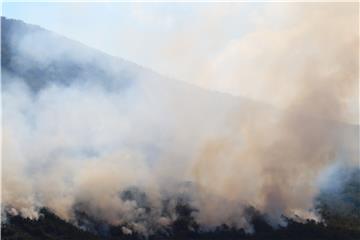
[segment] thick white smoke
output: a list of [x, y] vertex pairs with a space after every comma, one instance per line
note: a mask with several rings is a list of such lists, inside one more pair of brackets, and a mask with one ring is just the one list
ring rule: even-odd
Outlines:
[[[74, 82], [67, 85], [51, 83], [36, 93], [21, 79], [17, 79], [9, 73], [5, 74], [7, 84], [2, 88], [3, 116], [2, 143], [2, 204], [14, 214], [20, 214], [25, 217], [36, 218], [40, 207], [47, 207], [66, 220], [75, 220], [77, 209], [92, 217], [110, 224], [125, 224], [124, 233], [135, 231], [146, 234], [171, 223], [177, 218], [173, 200], [182, 195], [198, 212], [194, 213], [195, 220], [203, 227], [213, 227], [223, 223], [251, 229], [244, 209], [249, 206], [254, 206], [268, 215], [270, 221], [275, 225], [281, 222], [281, 215], [309, 215], [318, 190], [317, 179], [324, 169], [334, 163], [354, 164], [358, 160], [357, 141], [358, 135], [349, 135], [357, 128], [339, 121], [346, 112], [348, 98], [356, 97], [351, 89], [358, 86], [358, 33], [344, 30], [340, 24], [331, 27], [331, 33], [325, 34], [322, 30], [324, 22], [315, 19], [313, 23], [307, 19], [301, 33], [285, 35], [281, 41], [291, 45], [294, 38], [300, 43], [304, 36], [309, 42], [313, 37], [317, 55], [303, 63], [303, 53], [307, 52], [308, 44], [296, 44], [300, 48], [284, 47], [281, 57], [291, 53], [291, 61], [287, 62], [285, 58], [274, 63], [270, 70], [261, 68], [262, 75], [276, 82], [278, 76], [291, 78], [296, 84], [291, 83], [292, 95], [284, 98], [289, 108], [281, 111], [263, 104], [204, 90], [178, 82], [160, 78], [151, 72], [142, 71], [125, 87], [109, 88], [103, 79], [94, 79], [85, 73]], [[20, 49], [41, 64], [51, 64], [56, 59], [70, 57], [86, 64], [90, 56], [76, 48], [57, 46], [55, 53], [39, 51], [34, 51], [31, 39], [36, 39], [38, 45], [46, 44], [49, 38], [38, 34], [19, 43]], [[100, 58], [95, 60], [115, 82], [123, 76], [117, 70], [125, 66]], [[122, 197], [123, 192], [132, 188], [140, 189], [147, 195], [135, 200]], [[338, 31], [347, 37], [333, 38]], [[272, 88], [282, 94], [282, 86]], [[353, 14], [346, 20], [353, 24]], [[257, 63], [250, 63], [255, 71]], [[170, 199], [165, 207], [163, 199]], [[146, 207], [151, 207], [151, 213], [147, 212]]]

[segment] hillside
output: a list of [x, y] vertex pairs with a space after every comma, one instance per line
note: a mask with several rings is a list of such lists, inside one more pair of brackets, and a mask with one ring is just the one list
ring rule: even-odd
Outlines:
[[[360, 170], [343, 169], [342, 172], [347, 175], [347, 180], [341, 188], [336, 192], [323, 191], [319, 196], [317, 210], [324, 220], [323, 222], [316, 222], [312, 220], [302, 221], [291, 219], [287, 219], [287, 225], [274, 229], [265, 221], [265, 216], [261, 214], [252, 208], [248, 209], [249, 215], [254, 226], [254, 233], [247, 233], [242, 229], [237, 229], [224, 225], [210, 231], [199, 230], [197, 224], [191, 215], [194, 210], [187, 205], [179, 203], [177, 206], [177, 211], [180, 217], [174, 223], [166, 232], [158, 232], [148, 237], [148, 239], [158, 240], [175, 239], [216, 239], [273, 240], [286, 240], [290, 239], [307, 240], [311, 239], [324, 240], [354, 240], [360, 238], [360, 223], [359, 202], [360, 184], [359, 180], [360, 174]], [[132, 240], [144, 238], [140, 235], [127, 235], [123, 233], [121, 226], [102, 226], [98, 222], [97, 230], [85, 231], [61, 219], [47, 209], [42, 209], [40, 220], [33, 220], [27, 219], [17, 216], [12, 216], [8, 215], [6, 219], [2, 224], [2, 239], [12, 240], [13, 239], [54, 239], [58, 240], [65, 239], [97, 239], [101, 240], [124, 239]], [[127, 193], [128, 198], [137, 193], [132, 190]], [[82, 214], [83, 221], [93, 221], [90, 219], [86, 220]], [[334, 203], [332, 199], [336, 199]]]
[[[359, 194], [360, 190], [359, 169], [352, 165], [358, 158], [359, 126], [326, 119], [297, 112], [284, 112], [271, 106], [244, 98], [207, 90], [183, 82], [170, 79], [136, 64], [106, 54], [36, 26], [1, 17], [1, 31], [3, 131], [3, 219], [1, 231], [3, 239], [101, 239], [106, 240], [119, 239], [205, 239], [278, 239], [351, 240], [360, 238]], [[303, 195], [315, 193], [314, 211], [323, 219], [318, 222], [292, 215], [284, 217], [281, 213], [306, 206], [302, 200]], [[256, 200], [270, 197], [271, 204], [280, 209], [255, 209]], [[269, 196], [264, 196], [262, 190], [267, 186], [269, 179], [275, 181], [270, 183]], [[320, 191], [303, 192], [318, 184]], [[319, 173], [326, 175], [321, 183], [317, 182]], [[333, 175], [323, 173], [334, 168]], [[252, 141], [247, 145], [246, 136]], [[232, 199], [245, 201], [240, 204]], [[253, 164], [256, 159], [260, 164]]]

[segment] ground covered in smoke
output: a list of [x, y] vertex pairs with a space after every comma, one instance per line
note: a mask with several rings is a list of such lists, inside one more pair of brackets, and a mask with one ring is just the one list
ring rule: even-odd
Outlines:
[[[336, 240], [359, 239], [360, 235], [360, 214], [358, 210], [360, 206], [359, 198], [360, 190], [359, 177], [360, 179], [360, 170], [355, 171], [347, 169], [343, 169], [343, 177], [347, 178], [344, 185], [335, 192], [323, 192], [317, 199], [317, 210], [325, 220], [321, 222], [317, 222], [313, 220], [285, 219], [286, 224], [275, 229], [267, 222], [266, 217], [255, 209], [249, 207], [246, 212], [254, 229], [254, 233], [248, 233], [242, 229], [229, 226], [224, 224], [213, 229], [209, 230], [200, 229], [192, 214], [196, 211], [183, 201], [178, 199], [176, 206], [177, 220], [167, 227], [146, 237], [136, 233], [130, 234], [124, 230], [127, 224], [120, 226], [113, 226], [105, 224], [90, 218], [84, 213], [78, 213], [76, 227], [71, 223], [66, 222], [48, 210], [44, 208], [40, 210], [41, 215], [38, 220], [27, 219], [19, 216], [8, 216], [7, 221], [2, 223], [2, 239], [26, 239], [30, 240], [35, 239], [90, 239], [106, 240], [117, 239], [126, 239], [130, 240], [145, 239], [156, 239], [160, 240], [173, 239], [243, 239], [264, 240], [313, 239]], [[124, 197], [133, 199], [134, 195], [144, 195], [134, 189], [125, 192], [123, 196]], [[329, 200], [335, 198], [336, 202]]]
[[[346, 122], [349, 100], [358, 97], [354, 91], [358, 85], [358, 34], [352, 32], [356, 15], [352, 7], [344, 7], [341, 21], [329, 25], [323, 21], [337, 15], [337, 11], [328, 7], [318, 16], [313, 12], [293, 31], [282, 33], [285, 42], [295, 40], [297, 51], [292, 51], [294, 47], [282, 49], [281, 61], [261, 71], [271, 81], [277, 81], [279, 76], [295, 81], [292, 96], [285, 99], [289, 106], [281, 110], [260, 102], [211, 91], [166, 78], [135, 64], [105, 54], [38, 27], [14, 20], [1, 18], [2, 96], [2, 234], [5, 239], [108, 239], [119, 237], [131, 239], [151, 238], [158, 239], [230, 239], [234, 238], [255, 239], [356, 239], [359, 235], [359, 125]], [[296, 64], [284, 65], [289, 54]], [[310, 55], [313, 62], [306, 61]]]
[[[306, 240], [313, 239], [336, 240], [359, 239], [360, 235], [360, 231], [339, 228], [325, 225], [311, 220], [301, 223], [302, 222], [289, 221], [287, 226], [274, 229], [262, 219], [255, 219], [254, 222], [256, 233], [252, 234], [246, 234], [243, 230], [229, 227], [224, 225], [208, 232], [183, 229], [179, 223], [172, 232], [169, 231], [167, 235], [159, 233], [149, 236], [147, 239], [202, 239], [235, 239], [276, 240], [301, 239]], [[11, 219], [11, 223], [2, 226], [2, 239], [12, 240], [15, 239], [26, 239], [30, 240], [37, 239], [69, 239], [67, 240], [76, 239], [101, 239], [105, 240], [116, 239], [130, 239], [128, 240], [144, 239], [144, 237], [135, 234], [131, 235], [124, 234], [119, 227], [109, 227], [107, 235], [98, 235], [90, 232], [84, 231], [70, 224], [65, 222], [56, 216], [42, 209], [43, 217], [36, 221], [22, 218], [18, 216]]]

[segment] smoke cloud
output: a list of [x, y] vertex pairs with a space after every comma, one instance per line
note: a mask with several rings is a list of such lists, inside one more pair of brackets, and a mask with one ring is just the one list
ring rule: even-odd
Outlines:
[[[222, 55], [204, 76], [252, 82], [251, 74], [247, 79], [242, 71], [251, 72], [256, 80], [266, 78], [265, 89], [286, 107], [280, 110], [269, 105], [239, 97], [204, 90], [200, 88], [160, 77], [154, 73], [86, 52], [80, 45], [60, 45], [46, 52], [34, 49], [34, 41], [39, 46], [50, 46], [48, 34], [29, 35], [17, 44], [21, 52], [39, 64], [50, 66], [61, 59], [72, 60], [85, 64], [96, 63], [109, 79], [97, 79], [93, 73], [86, 70], [73, 81], [61, 85], [55, 80], [35, 90], [24, 79], [3, 71], [2, 102], [3, 127], [2, 132], [2, 204], [9, 213], [37, 219], [40, 207], [47, 207], [63, 218], [76, 224], [78, 214], [83, 213], [102, 222], [122, 226], [124, 234], [135, 232], [147, 234], [166, 227], [177, 218], [176, 201], [185, 201], [198, 211], [192, 213], [201, 227], [210, 228], [224, 223], [251, 231], [251, 224], [246, 213], [246, 207], [252, 206], [264, 213], [274, 226], [284, 223], [282, 216], [316, 217], [312, 211], [315, 197], [321, 184], [332, 184], [319, 180], [321, 173], [334, 164], [358, 165], [358, 126], [342, 122], [348, 120], [349, 109], [354, 109], [353, 100], [358, 98], [358, 66], [359, 38], [357, 21], [358, 9], [351, 4], [323, 7], [292, 6], [297, 15], [285, 30], [260, 30], [233, 44]], [[132, 68], [136, 73], [132, 79], [120, 84], [125, 69]], [[259, 45], [259, 38], [264, 45], [252, 59], [242, 54], [245, 49], [250, 55]], [[239, 73], [235, 70], [239, 58], [248, 68], [240, 68]], [[35, 67], [16, 63], [23, 68]]]

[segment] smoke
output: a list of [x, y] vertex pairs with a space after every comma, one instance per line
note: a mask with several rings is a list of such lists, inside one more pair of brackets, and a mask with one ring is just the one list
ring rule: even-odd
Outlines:
[[[353, 5], [321, 5], [322, 9], [315, 5], [293, 5], [281, 8], [297, 13], [290, 21], [290, 26], [274, 30], [265, 29], [261, 24], [258, 30], [235, 43], [228, 53], [234, 58], [224, 57], [220, 70], [209, 67], [210, 71], [206, 76], [215, 76], [220, 73], [218, 78], [233, 79], [236, 83], [249, 80], [249, 78], [241, 79], [249, 70], [253, 80], [261, 82], [265, 87], [266, 95], [272, 100], [281, 101], [286, 110], [277, 112], [259, 111], [250, 108], [245, 111], [239, 111], [230, 116], [233, 136], [229, 137], [210, 139], [204, 146], [195, 162], [194, 173], [197, 182], [222, 196], [248, 203], [267, 213], [272, 222], [278, 223], [281, 219], [281, 215], [306, 214], [312, 207], [314, 197], [317, 193], [316, 178], [323, 169], [337, 160], [345, 164], [357, 164], [359, 159], [355, 149], [351, 156], [341, 153], [341, 148], [357, 149], [358, 141], [358, 129], [354, 127], [354, 137], [345, 141], [340, 136], [342, 130], [336, 121], [348, 119], [351, 114], [358, 123], [358, 99], [358, 78], [358, 53], [359, 47], [358, 20], [358, 9]], [[242, 136], [243, 144], [238, 143], [231, 138], [235, 135]], [[232, 65], [226, 63], [232, 60], [239, 72], [234, 72]], [[247, 67], [243, 69], [245, 57], [251, 57], [252, 61], [245, 61]], [[205, 216], [204, 221], [211, 221], [215, 218]], [[214, 210], [220, 204], [214, 203], [210, 208]], [[349, 113], [349, 104], [355, 111]], [[249, 56], [244, 51], [257, 57]]]
[[[330, 6], [320, 10], [320, 15], [312, 8], [296, 5], [297, 14], [288, 31], [253, 32], [249, 38], [235, 44], [236, 49], [256, 49], [259, 37], [266, 45], [258, 55], [260, 65], [255, 59], [246, 63], [250, 70], [267, 79], [266, 90], [278, 97], [286, 108], [280, 110], [265, 104], [202, 89], [179, 82], [169, 80], [130, 64], [89, 53], [79, 45], [58, 45], [45, 51], [32, 48], [36, 40], [36, 46], [52, 46], [53, 36], [37, 32], [16, 43], [20, 53], [35, 61], [34, 66], [15, 62], [19, 72], [39, 66], [52, 66], [64, 61], [80, 64], [82, 73], [60, 85], [64, 73], [57, 73], [53, 82], [34, 86], [26, 80], [4, 71], [2, 92], [3, 114], [2, 143], [2, 204], [9, 213], [37, 219], [40, 207], [47, 207], [63, 218], [78, 224], [78, 214], [84, 214], [106, 224], [122, 225], [124, 235], [136, 232], [147, 235], [164, 228], [177, 219], [176, 205], [183, 200], [198, 211], [191, 213], [201, 227], [209, 228], [224, 224], [251, 229], [251, 224], [246, 212], [247, 206], [252, 206], [264, 213], [273, 225], [283, 224], [282, 216], [311, 217], [315, 197], [319, 190], [321, 173], [333, 164], [355, 165], [358, 160], [358, 127], [340, 121], [348, 118], [349, 100], [358, 98], [358, 60], [359, 38], [357, 24], [358, 10], [352, 5]], [[210, 67], [210, 75], [235, 78], [245, 76], [229, 70], [229, 75]], [[107, 77], [99, 79], [91, 66], [99, 67]], [[129, 75], [133, 79], [120, 83], [125, 69], [131, 69]], [[231, 49], [230, 53], [238, 58], [244, 56]], [[221, 69], [234, 65], [220, 64]]]
[[[321, 80], [313, 81], [313, 76], [303, 76], [316, 64], [316, 73], [321, 75], [330, 86], [326, 89], [335, 88], [332, 90], [351, 92], [351, 96], [344, 93], [342, 101], [347, 101], [352, 108], [342, 117], [346, 117], [346, 121], [358, 124], [357, 94], [358, 88], [348, 89], [351, 84], [343, 84], [339, 86], [334, 78], [342, 79], [341, 75], [327, 78], [332, 75], [340, 74], [342, 66], [348, 61], [356, 61], [356, 48], [358, 44], [358, 4], [354, 3], [343, 4], [335, 3], [282, 3], [255, 5], [250, 10], [247, 4], [222, 4], [204, 7], [198, 20], [183, 28], [164, 46], [161, 52], [167, 61], [167, 65], [173, 65], [173, 72], [180, 72], [180, 76], [187, 81], [204, 87], [269, 103], [282, 108], [290, 108], [299, 93], [307, 90], [308, 81], [310, 85], [323, 84]], [[358, 66], [354, 63], [349, 62], [348, 74], [355, 74]], [[187, 56], [191, 56], [192, 61], [188, 61]], [[355, 79], [349, 75], [348, 79]], [[314, 111], [315, 115], [322, 115]], [[229, 32], [234, 34], [229, 36]], [[248, 25], [243, 26], [244, 22]]]

